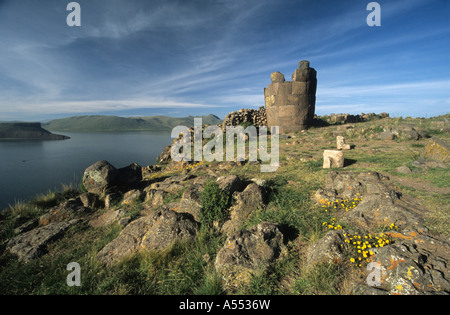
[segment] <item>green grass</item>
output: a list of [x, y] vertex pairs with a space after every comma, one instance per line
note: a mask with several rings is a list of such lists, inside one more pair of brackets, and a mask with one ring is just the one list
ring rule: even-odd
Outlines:
[[303, 270], [292, 286], [292, 294], [309, 295], [328, 295], [339, 294], [338, 285], [342, 276], [342, 266], [334, 264], [329, 264], [324, 263], [315, 265], [311, 270]]

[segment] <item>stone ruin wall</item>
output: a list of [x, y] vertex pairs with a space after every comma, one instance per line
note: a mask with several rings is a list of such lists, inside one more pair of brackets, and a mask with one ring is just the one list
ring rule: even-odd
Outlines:
[[306, 129], [312, 125], [314, 119], [317, 84], [317, 73], [315, 69], [310, 67], [309, 61], [299, 61], [299, 67], [292, 75], [292, 81], [285, 81], [284, 75], [278, 71], [271, 74], [271, 83], [264, 90], [265, 103], [268, 127], [279, 126], [279, 133], [287, 133], [299, 131]]
[[225, 131], [227, 126], [238, 126], [247, 122], [256, 127], [267, 126], [266, 110], [262, 105], [258, 110], [252, 109], [240, 109], [239, 111], [235, 111], [228, 114], [225, 118], [222, 124], [222, 130]]

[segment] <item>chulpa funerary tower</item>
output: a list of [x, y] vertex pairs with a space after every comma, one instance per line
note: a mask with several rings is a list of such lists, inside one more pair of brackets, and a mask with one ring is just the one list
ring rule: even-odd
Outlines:
[[271, 74], [271, 83], [264, 89], [265, 103], [268, 127], [279, 126], [279, 133], [288, 133], [303, 130], [312, 124], [315, 111], [315, 107], [317, 83], [317, 73], [315, 69], [309, 67], [309, 61], [299, 61], [299, 67], [292, 75], [292, 81], [285, 81], [284, 75], [278, 71]]

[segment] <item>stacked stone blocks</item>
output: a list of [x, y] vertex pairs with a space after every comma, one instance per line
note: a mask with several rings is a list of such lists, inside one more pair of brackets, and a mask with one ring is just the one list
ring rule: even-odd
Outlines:
[[264, 90], [266, 112], [268, 127], [279, 126], [281, 133], [287, 133], [299, 131], [306, 129], [312, 124], [314, 118], [317, 83], [317, 73], [315, 69], [309, 67], [309, 61], [299, 61], [299, 67], [292, 75], [292, 81], [285, 81], [284, 75], [278, 71], [271, 74], [271, 83]]

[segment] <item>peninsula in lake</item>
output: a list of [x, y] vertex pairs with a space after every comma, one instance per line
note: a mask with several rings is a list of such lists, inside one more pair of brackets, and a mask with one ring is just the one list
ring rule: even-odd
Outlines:
[[63, 140], [70, 139], [70, 137], [62, 135], [52, 133], [47, 130], [42, 128], [41, 123], [37, 122], [9, 122], [7, 123], [0, 123], [0, 139], [5, 140]]

